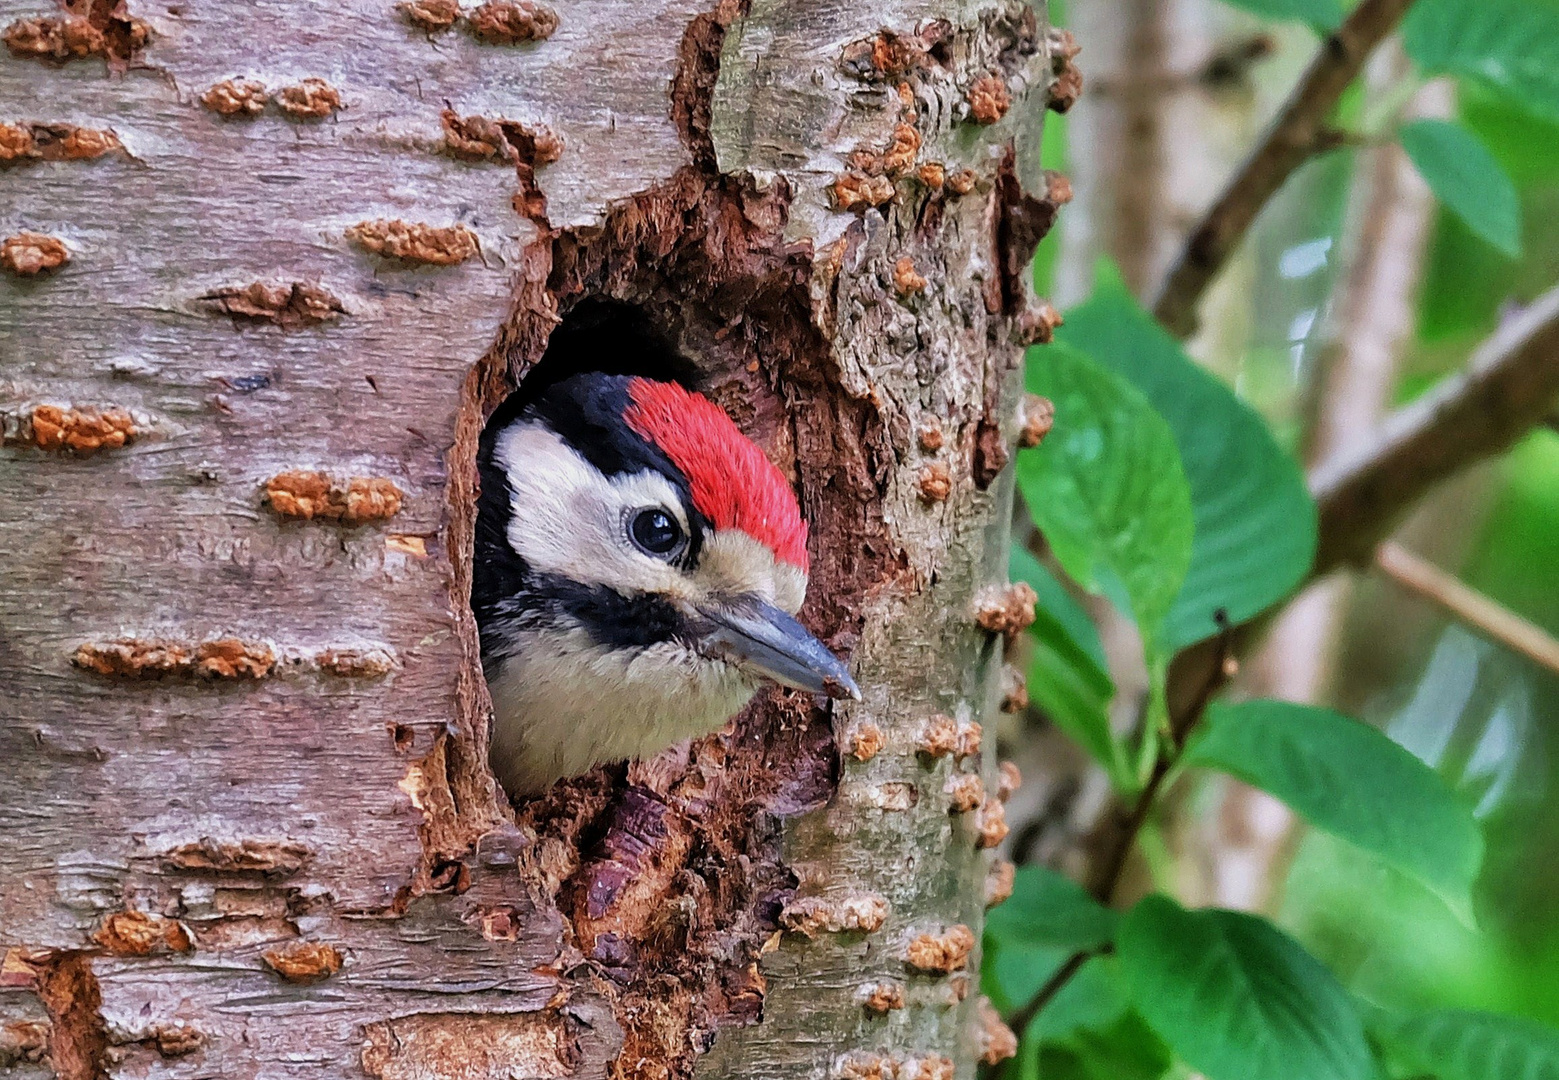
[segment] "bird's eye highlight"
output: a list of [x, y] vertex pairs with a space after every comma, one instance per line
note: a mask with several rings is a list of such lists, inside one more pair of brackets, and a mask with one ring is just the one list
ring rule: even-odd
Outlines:
[[674, 553], [682, 544], [684, 538], [682, 528], [672, 516], [662, 509], [652, 508], [639, 511], [632, 518], [629, 529], [632, 540], [639, 548], [649, 554], [663, 557]]

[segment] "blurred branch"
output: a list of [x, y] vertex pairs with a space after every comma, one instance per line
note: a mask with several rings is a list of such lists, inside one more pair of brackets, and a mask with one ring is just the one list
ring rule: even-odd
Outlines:
[[1276, 40], [1270, 33], [1262, 32], [1221, 44], [1195, 74], [1195, 81], [1210, 88], [1221, 89], [1243, 86], [1250, 80], [1253, 67], [1260, 61], [1270, 57], [1276, 50]]
[[[1270, 33], [1261, 32], [1218, 43], [1201, 62], [1193, 66], [1169, 69], [1157, 74], [1150, 72], [1134, 76], [1134, 81], [1160, 93], [1172, 93], [1200, 87], [1217, 90], [1243, 86], [1249, 82], [1256, 64], [1272, 55], [1276, 49], [1275, 39]], [[1110, 97], [1122, 93], [1122, 80], [1105, 75], [1091, 76], [1085, 93], [1095, 97]]]
[[1312, 577], [1320, 576], [1347, 562], [1362, 566], [1404, 513], [1438, 482], [1479, 461], [1504, 451], [1552, 414], [1559, 391], [1559, 287], [1555, 287], [1501, 327], [1477, 349], [1463, 372], [1448, 379], [1386, 420], [1377, 439], [1361, 449], [1333, 457], [1311, 472], [1310, 486], [1320, 512], [1320, 540]]
[[[1343, 271], [1336, 283], [1304, 408], [1303, 458], [1310, 466], [1371, 443], [1396, 389], [1400, 362], [1414, 335], [1422, 265], [1435, 218], [1436, 202], [1402, 149], [1394, 144], [1371, 147], [1356, 158], [1340, 243]], [[1286, 864], [1294, 849], [1294, 818], [1287, 808], [1260, 791], [1228, 779], [1217, 811], [1201, 825], [1207, 899], [1221, 907], [1267, 910], [1279, 894]], [[1344, 658], [1338, 649], [1353, 600], [1353, 581], [1336, 577], [1315, 583], [1283, 608], [1247, 669], [1245, 693], [1293, 702], [1319, 703], [1328, 697]], [[1363, 76], [1367, 100], [1402, 85], [1411, 66], [1401, 46], [1387, 45], [1373, 55]], [[1405, 107], [1412, 116], [1446, 118], [1455, 113], [1451, 84], [1443, 80], [1421, 86]]]
[[[1345, 564], [1364, 565], [1401, 517], [1437, 483], [1508, 448], [1551, 415], [1559, 390], [1559, 290], [1556, 286], [1502, 326], [1478, 347], [1462, 373], [1448, 378], [1412, 404], [1398, 410], [1381, 425], [1379, 436], [1360, 449], [1340, 453], [1310, 473], [1309, 486], [1319, 508], [1318, 553], [1307, 580], [1314, 580]], [[1220, 663], [1217, 638], [1183, 649], [1172, 661], [1168, 697], [1172, 716], [1183, 716], [1210, 677], [1216, 678]], [[1237, 630], [1236, 652], [1268, 617], [1266, 613]]]
[[[1221, 608], [1216, 617], [1222, 630], [1213, 640], [1219, 653], [1219, 663], [1204, 683], [1197, 707], [1187, 712], [1179, 723], [1171, 719], [1170, 729], [1160, 743], [1149, 779], [1127, 813], [1100, 824], [1111, 831], [1105, 843], [1109, 853], [1101, 860], [1102, 869], [1089, 884], [1089, 891], [1100, 903], [1109, 904], [1115, 898], [1137, 839], [1156, 808], [1166, 782], [1178, 763], [1193, 732], [1219, 686], [1235, 673], [1236, 665], [1232, 652], [1233, 632], [1226, 613]], [[1014, 1011], [1006, 1021], [1020, 1035], [1034, 1016], [1050, 1002], [1091, 957], [1108, 952], [1111, 945], [1080, 950], [1073, 953], [1023, 1006]]]
[[1167, 13], [1161, 0], [1115, 0], [1124, 10], [1126, 35], [1118, 80], [1117, 102], [1126, 140], [1119, 148], [1120, 173], [1114, 178], [1115, 202], [1109, 246], [1131, 291], [1138, 296], [1145, 296], [1161, 268], [1172, 237], [1166, 227], [1166, 162], [1164, 138], [1165, 103], [1161, 84], [1166, 67]]
[[1387, 541], [1376, 550], [1375, 564], [1384, 574], [1403, 587], [1435, 604], [1476, 632], [1554, 672], [1559, 675], [1559, 641], [1542, 629], [1398, 544]]
[[1413, 0], [1363, 0], [1325, 41], [1266, 135], [1192, 231], [1170, 271], [1154, 305], [1154, 314], [1172, 332], [1184, 338], [1195, 330], [1197, 302], [1267, 202], [1298, 167], [1315, 154], [1335, 144], [1324, 122], [1371, 52], [1400, 21]]

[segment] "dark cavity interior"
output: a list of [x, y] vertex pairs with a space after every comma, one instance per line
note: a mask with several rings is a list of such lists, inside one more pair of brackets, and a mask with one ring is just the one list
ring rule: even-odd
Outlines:
[[544, 356], [524, 375], [518, 388], [506, 399], [489, 422], [489, 426], [504, 423], [550, 385], [585, 371], [640, 376], [663, 381], [675, 381], [696, 390], [700, 375], [694, 363], [677, 352], [671, 335], [641, 308], [628, 302], [589, 296], [571, 307], [551, 335]]

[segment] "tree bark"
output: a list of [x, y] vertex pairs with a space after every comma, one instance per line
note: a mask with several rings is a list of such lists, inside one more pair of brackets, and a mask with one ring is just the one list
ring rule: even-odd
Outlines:
[[[1007, 1042], [973, 993], [984, 899], [1003, 877], [989, 850], [1004, 831], [994, 763], [977, 730], [1002, 698], [1002, 631], [1023, 620], [1023, 596], [1003, 593], [1020, 344], [1033, 336], [1026, 263], [1057, 209], [1036, 160], [1042, 101], [1070, 60], [1024, 3], [687, 1], [577, 5], [352, 2], [333, 5], [0, 0], [0, 432], [0, 1077], [127, 1077], [966, 1077]], [[841, 707], [771, 691], [716, 735], [630, 768], [606, 768], [511, 809], [485, 766], [487, 702], [468, 602], [477, 437], [484, 417], [543, 356], [553, 330], [599, 300], [625, 302], [693, 363], [697, 381], [794, 479], [814, 536], [806, 624], [850, 660], [866, 700]]]

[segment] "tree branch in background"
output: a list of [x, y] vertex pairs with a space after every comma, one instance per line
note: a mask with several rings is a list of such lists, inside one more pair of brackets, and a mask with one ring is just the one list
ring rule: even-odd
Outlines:
[[1166, 70], [1167, 14], [1163, 0], [1115, 0], [1123, 9], [1126, 33], [1116, 96], [1124, 138], [1118, 150], [1121, 171], [1113, 180], [1115, 198], [1108, 246], [1117, 261], [1124, 279], [1134, 295], [1145, 296], [1160, 272], [1172, 239], [1172, 230], [1166, 229], [1165, 104], [1162, 85]]
[[1320, 543], [1311, 577], [1321, 576], [1344, 563], [1363, 565], [1397, 522], [1432, 486], [1472, 464], [1506, 450], [1551, 414], [1559, 394], [1559, 287], [1555, 287], [1499, 329], [1477, 349], [1466, 368], [1386, 420], [1377, 439], [1361, 450], [1337, 456], [1312, 471], [1309, 484], [1319, 506]]
[[1376, 550], [1375, 564], [1386, 576], [1413, 593], [1430, 601], [1476, 632], [1559, 675], [1559, 641], [1542, 629], [1465, 584], [1435, 565], [1393, 542], [1386, 542]]
[[[1556, 286], [1480, 344], [1462, 373], [1448, 378], [1416, 402], [1397, 411], [1382, 424], [1379, 436], [1360, 449], [1341, 453], [1311, 472], [1308, 485], [1319, 506], [1318, 555], [1306, 581], [1317, 579], [1344, 564], [1365, 565], [1401, 517], [1436, 484], [1482, 460], [1506, 450], [1551, 415], [1559, 390], [1559, 290]], [[1182, 650], [1172, 661], [1168, 693], [1171, 716], [1181, 717], [1219, 669], [1220, 645], [1213, 639]], [[1266, 616], [1260, 616], [1236, 632], [1236, 653]]]
[[[1415, 335], [1420, 277], [1435, 219], [1436, 201], [1400, 146], [1391, 143], [1364, 149], [1355, 160], [1340, 243], [1342, 271], [1335, 285], [1307, 393], [1301, 457], [1311, 466], [1371, 443], [1390, 408], [1402, 359]], [[1219, 907], [1266, 911], [1277, 895], [1285, 865], [1294, 852], [1296, 819], [1286, 805], [1257, 789], [1231, 779], [1221, 781], [1222, 795], [1217, 811], [1202, 820], [1190, 840], [1203, 848], [1204, 895]], [[1340, 575], [1313, 583], [1282, 610], [1246, 667], [1245, 694], [1300, 703], [1320, 703], [1330, 695], [1344, 659], [1337, 649], [1353, 602], [1355, 581]], [[1384, 96], [1410, 72], [1410, 63], [1401, 46], [1388, 42], [1371, 57], [1363, 77], [1366, 99]], [[1447, 79], [1421, 86], [1406, 110], [1408, 117], [1447, 119], [1454, 114], [1453, 89]]]
[[[1200, 86], [1219, 90], [1245, 86], [1250, 80], [1256, 64], [1272, 55], [1277, 47], [1273, 34], [1261, 32], [1221, 43], [1197, 64], [1146, 73], [1147, 78], [1138, 77], [1142, 83], [1161, 93], [1166, 94]], [[1105, 75], [1090, 75], [1087, 92], [1095, 98], [1106, 98], [1122, 94], [1122, 80]]]
[[1363, 0], [1325, 41], [1267, 134], [1192, 231], [1170, 271], [1154, 305], [1154, 315], [1177, 336], [1186, 337], [1195, 331], [1197, 302], [1267, 202], [1297, 168], [1317, 152], [1333, 144], [1324, 122], [1371, 52], [1400, 21], [1413, 0]]
[[[1102, 868], [1088, 884], [1089, 893], [1101, 903], [1110, 905], [1121, 885], [1131, 852], [1143, 828], [1152, 816], [1165, 783], [1182, 755], [1190, 737], [1219, 686], [1235, 673], [1236, 663], [1232, 651], [1234, 635], [1226, 614], [1220, 609], [1216, 617], [1222, 630], [1213, 640], [1220, 661], [1204, 683], [1198, 707], [1188, 710], [1181, 722], [1172, 724], [1159, 746], [1150, 777], [1129, 810], [1114, 821], [1105, 843], [1109, 853], [1099, 862]], [[1029, 1000], [1007, 1018], [1008, 1025], [1020, 1036], [1034, 1016], [1050, 1002], [1091, 958], [1109, 951], [1111, 946], [1077, 950], [1063, 963]]]

